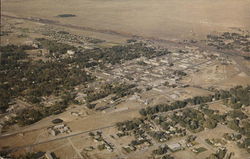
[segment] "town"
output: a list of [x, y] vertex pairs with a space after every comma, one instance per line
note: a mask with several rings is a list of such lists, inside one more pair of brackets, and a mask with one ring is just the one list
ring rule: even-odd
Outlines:
[[[0, 159], [168, 159], [249, 159], [250, 151], [250, 34], [247, 29], [234, 27], [216, 32], [210, 31], [201, 37], [194, 35], [180, 39], [165, 39], [160, 36], [156, 37], [117, 31], [80, 26], [74, 24], [79, 15], [75, 13], [55, 13], [52, 19], [36, 16], [23, 17], [5, 13], [1, 18], [0, 73]], [[5, 3], [11, 6], [18, 2], [10, 3], [5, 1]], [[68, 19], [71, 23], [65, 23]]]

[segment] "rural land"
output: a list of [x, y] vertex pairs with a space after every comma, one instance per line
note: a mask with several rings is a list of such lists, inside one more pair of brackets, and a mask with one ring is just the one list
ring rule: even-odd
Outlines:
[[1, 0], [0, 55], [0, 159], [250, 159], [250, 0]]

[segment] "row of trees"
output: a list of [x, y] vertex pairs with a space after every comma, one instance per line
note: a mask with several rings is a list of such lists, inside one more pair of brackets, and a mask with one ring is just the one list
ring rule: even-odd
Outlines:
[[120, 122], [116, 123], [116, 125], [119, 131], [129, 131], [133, 130], [137, 128], [139, 128], [140, 125], [144, 123], [144, 120], [139, 118], [136, 118], [138, 119], [123, 121], [125, 122]]
[[161, 104], [151, 107], [144, 108], [139, 111], [140, 114], [144, 116], [151, 115], [161, 112], [165, 112], [181, 108], [184, 108], [188, 103], [185, 101], [177, 101], [169, 105], [167, 104]]
[[233, 88], [228, 91], [224, 90], [216, 91], [214, 95], [204, 96], [197, 96], [192, 98], [186, 99], [182, 101], [176, 101], [170, 104], [161, 104], [150, 107], [144, 108], [139, 111], [140, 114], [144, 116], [155, 114], [161, 112], [165, 112], [177, 109], [183, 108], [189, 104], [192, 105], [204, 104], [210, 102], [211, 102], [214, 100], [219, 100], [223, 99], [223, 100], [227, 101], [229, 97], [232, 98], [237, 99], [238, 102], [247, 106], [250, 105], [250, 86], [248, 86], [244, 88], [242, 86], [238, 86], [234, 88]]
[[88, 103], [102, 98], [106, 97], [111, 94], [115, 94], [116, 96], [113, 98], [118, 98], [126, 96], [134, 93], [135, 90], [131, 90], [137, 85], [132, 84], [120, 83], [107, 83], [103, 85], [102, 85], [100, 89], [97, 91], [91, 90], [86, 92], [87, 94], [86, 98], [85, 98]]
[[[11, 159], [33, 159], [42, 158], [46, 157], [44, 156], [46, 152], [39, 151], [37, 152], [28, 152], [21, 154], [20, 154], [17, 156], [12, 155], [8, 152], [4, 151], [0, 151], [0, 155], [2, 158]], [[61, 159], [55, 155], [56, 154], [52, 152], [51, 155], [52, 155], [54, 159]]]
[[250, 86], [245, 87], [245, 88], [241, 86], [237, 86], [237, 87], [230, 89], [230, 93], [233, 95], [228, 99], [225, 99], [224, 102], [224, 104], [234, 109], [238, 109], [242, 107], [243, 106], [249, 106], [250, 104]]

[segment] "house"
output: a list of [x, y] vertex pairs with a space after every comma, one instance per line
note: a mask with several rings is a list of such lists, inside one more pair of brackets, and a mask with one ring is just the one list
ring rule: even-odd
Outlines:
[[182, 146], [178, 143], [172, 143], [174, 144], [170, 144], [167, 146], [171, 149], [170, 150], [174, 152], [182, 149]]
[[176, 94], [172, 94], [169, 96], [173, 99], [176, 99], [180, 97]]
[[80, 116], [80, 113], [76, 112], [71, 112], [72, 117], [73, 116], [77, 116], [76, 117]]
[[65, 125], [63, 124], [58, 125], [54, 126], [54, 129], [60, 129], [64, 128]]
[[75, 53], [75, 51], [71, 50], [67, 50], [67, 54], [70, 55], [74, 55]]
[[125, 149], [130, 149], [128, 150], [135, 151], [136, 149], [136, 147], [129, 145], [131, 146], [124, 146]]
[[57, 131], [52, 129], [50, 132], [51, 135], [56, 136], [57, 135]]

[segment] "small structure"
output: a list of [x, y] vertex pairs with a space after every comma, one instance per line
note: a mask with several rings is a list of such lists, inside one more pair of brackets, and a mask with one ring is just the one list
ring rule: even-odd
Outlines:
[[102, 106], [95, 109], [97, 111], [102, 111], [111, 107], [108, 106]]
[[176, 99], [180, 97], [176, 94], [172, 94], [169, 96], [173, 99]]
[[64, 128], [65, 125], [63, 124], [58, 125], [54, 126], [54, 129], [60, 129]]
[[67, 54], [70, 55], [74, 55], [75, 53], [75, 51], [71, 50], [67, 50]]
[[171, 149], [170, 150], [174, 152], [182, 149], [182, 146], [178, 143], [173, 143], [175, 144], [170, 144], [167, 146]]
[[59, 133], [55, 130], [51, 129], [50, 132], [51, 135], [55, 136]]
[[94, 147], [92, 146], [90, 146], [83, 149], [86, 151], [90, 151], [94, 150]]
[[71, 115], [74, 116], [79, 117], [80, 115], [80, 113], [78, 112], [71, 112]]

